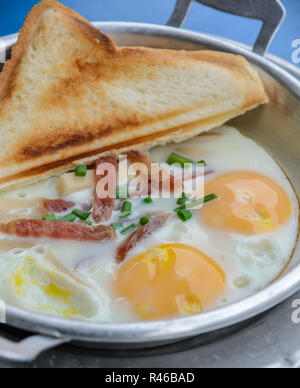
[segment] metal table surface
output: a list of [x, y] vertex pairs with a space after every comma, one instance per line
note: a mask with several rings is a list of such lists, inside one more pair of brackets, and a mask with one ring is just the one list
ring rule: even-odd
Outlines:
[[[298, 367], [300, 358], [300, 327], [292, 322], [292, 302], [296, 299], [300, 299], [300, 292], [271, 311], [239, 326], [210, 335], [205, 335], [176, 344], [153, 349], [133, 351], [91, 350], [65, 345], [44, 353], [33, 364], [18, 364], [0, 360], [0, 368], [21, 367], [37, 368], [46, 367], [97, 368], [116, 367], [134, 368], [161, 367], [159, 368], [178, 367], [200, 368], [211, 367]], [[103, 20], [112, 19], [112, 14], [117, 16], [113, 18], [126, 20], [164, 23], [164, 11], [167, 15], [174, 4], [174, 0], [167, 0], [163, 12], [158, 15], [154, 8], [161, 2], [153, 0], [153, 8], [149, 7], [147, 20], [142, 12], [147, 12], [147, 8], [143, 9], [138, 4], [138, 0], [130, 0], [131, 7], [119, 8], [121, 0], [97, 0], [99, 9], [103, 10]], [[186, 27], [190, 29], [201, 30], [234, 39], [235, 30], [240, 28], [239, 40], [245, 43], [250, 43], [245, 39], [251, 37], [251, 30], [256, 31], [256, 26], [244, 21], [243, 27], [237, 22], [228, 24], [216, 23], [209, 31], [210, 24], [208, 15], [211, 11], [197, 5], [200, 11], [196, 12]], [[283, 30], [272, 46], [271, 51], [291, 61], [292, 47], [292, 41], [300, 37], [299, 24], [294, 17], [299, 16], [299, 0], [282, 0], [288, 10], [288, 17]], [[0, 5], [5, 10], [0, 16], [0, 36], [17, 30], [23, 21], [24, 15], [36, 1], [32, 0], [20, 1], [13, 0]], [[86, 7], [86, 2], [71, 0], [65, 0], [65, 4], [73, 7], [91, 17], [88, 13], [92, 4], [96, 3], [92, 0]], [[25, 336], [22, 332], [2, 326], [0, 328], [0, 336], [6, 336], [12, 339], [19, 340]], [[196, 24], [196, 19], [199, 23], [199, 12], [202, 12], [202, 24]], [[97, 20], [101, 14], [97, 13]], [[132, 8], [135, 3], [137, 8]], [[14, 14], [10, 13], [14, 8]]]
[[[217, 334], [200, 336], [180, 343], [153, 349], [130, 351], [95, 350], [84, 349], [69, 345], [65, 345], [53, 350], [45, 352], [32, 364], [18, 364], [0, 360], [0, 368], [111, 368], [211, 368], [284, 368], [299, 367], [300, 353], [300, 328], [292, 320], [292, 302], [296, 299], [300, 299], [300, 292], [271, 311], [237, 327], [218, 332]], [[0, 331], [0, 335], [7, 335], [12, 339], [19, 339], [19, 332], [2, 326]]]

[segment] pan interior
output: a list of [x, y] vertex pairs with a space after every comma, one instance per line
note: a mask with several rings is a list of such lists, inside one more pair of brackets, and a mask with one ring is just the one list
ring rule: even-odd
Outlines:
[[[229, 124], [239, 129], [242, 133], [251, 138], [264, 147], [279, 163], [287, 174], [293, 185], [299, 198], [300, 196], [300, 172], [299, 168], [300, 162], [299, 144], [300, 140], [300, 100], [280, 82], [259, 67], [258, 69], [266, 88], [270, 101], [269, 105], [263, 107], [258, 109], [230, 122]], [[162, 31], [158, 35], [158, 31], [154, 30], [152, 34], [149, 31], [145, 34], [145, 29], [139, 33], [139, 28], [135, 27], [125, 33], [121, 27], [117, 28], [107, 24], [102, 27], [114, 39], [117, 44], [131, 46], [142, 45], [148, 47], [155, 47], [173, 49], [216, 49], [222, 46], [220, 42], [216, 42], [216, 46], [202, 40], [196, 41], [194, 34], [189, 40], [186, 35], [179, 38], [179, 35], [172, 37]], [[300, 257], [300, 248], [298, 244], [294, 257], [286, 271], [287, 273], [299, 265]], [[15, 326], [31, 329], [30, 324], [23, 325], [12, 316], [9, 323]], [[36, 331], [52, 334], [54, 328], [47, 330], [45, 323], [40, 328], [34, 327]], [[224, 327], [228, 326], [229, 322], [224, 322]], [[184, 337], [185, 333], [174, 337]], [[209, 331], [202, 327], [201, 332]], [[207, 326], [212, 327], [211, 321]], [[80, 338], [84, 339], [85, 335]]]

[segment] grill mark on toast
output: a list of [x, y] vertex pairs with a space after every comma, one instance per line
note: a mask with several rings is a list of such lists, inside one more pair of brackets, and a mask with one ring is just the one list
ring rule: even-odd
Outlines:
[[[22, 173], [0, 179], [0, 185], [14, 180], [32, 176], [37, 176], [48, 171], [54, 171], [59, 168], [82, 159], [91, 158], [95, 159], [88, 164], [91, 164], [95, 162], [99, 156], [106, 154], [116, 155], [121, 151], [128, 151], [131, 149], [138, 149], [140, 145], [149, 144], [154, 143], [156, 138], [169, 135], [181, 129], [183, 134], [189, 132], [192, 127], [196, 127], [204, 121], [209, 123], [216, 120], [223, 120], [225, 114], [220, 114], [222, 115], [211, 117], [213, 118], [198, 121], [163, 131], [137, 138], [132, 140], [110, 145], [110, 146], [99, 148], [90, 152], [82, 153], [72, 157], [60, 160], [56, 162], [49, 163], [33, 169], [22, 172]], [[236, 112], [234, 111], [228, 113], [228, 120], [231, 118], [236, 116]]]
[[[97, 129], [93, 128], [86, 128], [79, 130], [74, 128], [75, 133], [72, 133], [72, 128], [64, 137], [61, 133], [65, 132], [61, 129], [56, 129], [55, 131], [51, 136], [51, 144], [47, 144], [49, 140], [49, 133], [46, 138], [31, 138], [28, 142], [29, 145], [24, 146], [15, 153], [15, 160], [19, 162], [29, 160], [57, 152], [70, 147], [87, 144], [104, 138], [108, 136], [121, 131], [125, 131], [129, 129], [135, 129], [144, 125], [148, 125], [175, 117], [178, 115], [188, 113], [200, 107], [199, 105], [188, 109], [183, 109], [172, 112], [168, 112], [158, 117], [147, 116], [139, 117], [135, 114], [132, 114], [132, 117], [127, 119], [117, 118], [115, 119], [115, 123], [110, 125], [105, 124]], [[189, 124], [179, 126], [163, 131], [141, 137], [136, 138], [137, 142], [149, 136], [155, 138], [162, 134], [171, 132], [182, 128], [194, 123], [189, 123]], [[127, 141], [130, 143], [135, 144], [135, 139]], [[115, 148], [114, 143], [110, 147]], [[125, 143], [127, 142], [121, 142], [121, 145]], [[201, 104], [202, 108], [205, 104]]]

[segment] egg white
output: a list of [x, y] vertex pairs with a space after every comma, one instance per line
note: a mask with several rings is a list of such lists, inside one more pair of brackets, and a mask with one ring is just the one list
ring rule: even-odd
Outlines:
[[[165, 162], [171, 152], [179, 152], [197, 160], [205, 159], [212, 172], [206, 179], [211, 179], [223, 173], [241, 170], [256, 172], [268, 176], [284, 188], [291, 199], [293, 209], [291, 218], [285, 225], [275, 232], [249, 237], [208, 228], [196, 217], [185, 223], [174, 217], [157, 233], [137, 245], [130, 253], [127, 260], [149, 249], [163, 244], [182, 243], [199, 249], [219, 264], [226, 274], [227, 281], [226, 292], [210, 307], [213, 309], [237, 301], [254, 294], [268, 285], [281, 273], [289, 261], [294, 249], [298, 234], [298, 226], [299, 206], [297, 197], [289, 181], [280, 167], [264, 149], [232, 127], [225, 126], [178, 145], [170, 145], [153, 149], [152, 154], [157, 161]], [[115, 242], [101, 243], [89, 243], [43, 240], [36, 240], [36, 246], [30, 249], [17, 249], [0, 254], [0, 297], [8, 302], [21, 307], [28, 307], [25, 301], [16, 295], [12, 282], [12, 276], [28, 256], [40, 263], [51, 266], [44, 258], [45, 250], [50, 249], [63, 265], [90, 285], [91, 298], [97, 301], [98, 307], [94, 316], [82, 318], [105, 322], [127, 322], [140, 320], [131, 310], [128, 301], [116, 297], [113, 286], [114, 276], [118, 267], [114, 260]], [[25, 188], [1, 194], [3, 198], [57, 198], [58, 194], [55, 188], [56, 178], [52, 178], [44, 182]], [[141, 216], [151, 213], [162, 212], [172, 213], [177, 204], [175, 199], [154, 200], [153, 204], [146, 204], [140, 199], [132, 200], [133, 212], [128, 222], [137, 222]], [[86, 190], [67, 197], [66, 199], [82, 203], [92, 200], [93, 190]], [[119, 210], [115, 210], [109, 223], [119, 221]], [[125, 239], [119, 234], [118, 243]], [[0, 238], [8, 237], [0, 234]]]

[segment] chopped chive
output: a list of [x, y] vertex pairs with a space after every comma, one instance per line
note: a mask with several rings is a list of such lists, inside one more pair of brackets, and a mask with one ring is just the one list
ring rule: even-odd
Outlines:
[[205, 166], [207, 166], [206, 162], [207, 161], [203, 160], [196, 162], [193, 160], [178, 154], [174, 153], [172, 153], [169, 157], [167, 162], [170, 166], [171, 165], [176, 163], [179, 164], [183, 167], [185, 167], [185, 164], [201, 164]]
[[185, 167], [185, 164], [195, 164], [195, 161], [178, 154], [174, 153], [172, 153], [169, 157], [167, 163], [170, 165], [177, 163], [181, 165], [183, 167]]
[[125, 236], [126, 235], [130, 234], [136, 227], [137, 225], [135, 224], [133, 224], [131, 225], [125, 229], [120, 232], [121, 234]]
[[189, 210], [178, 210], [177, 212], [177, 216], [184, 222], [186, 222], [191, 219], [193, 215], [191, 211]]
[[175, 211], [181, 210], [190, 209], [194, 208], [208, 202], [218, 198], [219, 197], [215, 194], [210, 194], [200, 199], [189, 203], [182, 206], [182, 207], [175, 209]]
[[91, 212], [84, 212], [78, 209], [74, 209], [72, 213], [73, 214], [84, 221], [86, 221], [89, 217], [91, 214]]
[[140, 220], [140, 225], [143, 226], [149, 223], [150, 219], [150, 217], [145, 216], [147, 217], [142, 217]]
[[75, 174], [78, 177], [85, 177], [87, 174], [87, 166], [83, 165], [80, 165], [76, 167]]
[[181, 206], [185, 204], [187, 200], [188, 199], [183, 198], [179, 198], [177, 202], [177, 205]]
[[75, 214], [71, 213], [67, 215], [58, 219], [58, 221], [67, 222], [75, 222], [77, 218]]
[[43, 220], [48, 221], [57, 221], [58, 219], [56, 215], [54, 214], [50, 214], [52, 215], [49, 215], [43, 218]]
[[153, 203], [153, 199], [150, 197], [145, 199], [144, 198], [144, 203], [149, 204]]
[[120, 216], [121, 218], [125, 218], [131, 215], [132, 205], [130, 202], [126, 201], [123, 204], [121, 211], [121, 215]]
[[124, 227], [124, 224], [120, 223], [112, 223], [111, 226], [112, 227], [116, 230], [117, 229], [119, 229]]
[[185, 193], [183, 193], [181, 198], [178, 199], [177, 204], [178, 205], [182, 206], [183, 205], [186, 203], [189, 198]]
[[89, 226], [93, 226], [93, 223], [90, 221], [86, 221], [85, 223]]
[[190, 209], [194, 207], [196, 207], [202, 204], [209, 202], [218, 198], [219, 197], [215, 194], [211, 194], [206, 196], [205, 197], [198, 200], [192, 202], [186, 205], [186, 209]]
[[129, 198], [130, 197], [129, 188], [128, 186], [117, 186], [116, 189], [116, 198], [119, 199]]

